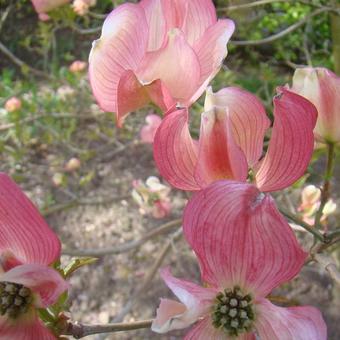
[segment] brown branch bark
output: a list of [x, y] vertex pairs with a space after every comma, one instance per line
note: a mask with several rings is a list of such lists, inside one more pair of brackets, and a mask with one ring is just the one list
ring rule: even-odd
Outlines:
[[128, 331], [140, 329], [150, 328], [153, 320], [144, 320], [128, 323], [123, 323], [101, 324], [96, 324], [90, 325], [92, 324], [72, 323], [70, 322], [67, 329], [63, 335], [70, 335], [77, 339], [79, 339], [91, 335], [95, 334], [110, 333], [124, 331]]

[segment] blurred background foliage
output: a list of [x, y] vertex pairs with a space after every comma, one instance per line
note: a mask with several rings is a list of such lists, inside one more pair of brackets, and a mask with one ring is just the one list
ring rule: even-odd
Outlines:
[[[69, 3], [49, 13], [51, 20], [45, 22], [40, 21], [29, 0], [0, 0], [0, 156], [2, 170], [12, 171], [19, 181], [24, 176], [27, 159], [33, 155], [41, 159], [52, 153], [58, 154], [52, 163], [62, 164], [69, 158], [74, 156], [84, 161], [98, 157], [98, 146], [119, 137], [130, 139], [138, 135], [138, 131], [128, 123], [121, 131], [115, 129], [112, 114], [104, 113], [96, 106], [89, 87], [86, 72], [71, 73], [68, 66], [75, 60], [87, 61], [92, 41], [100, 35], [101, 26], [106, 14], [124, 1], [99, 0], [84, 16], [76, 15]], [[215, 3], [219, 17], [231, 17], [236, 23], [236, 31], [228, 45], [229, 53], [222, 70], [213, 81], [212, 85], [215, 91], [225, 86], [236, 85], [245, 88], [261, 97], [270, 113], [276, 86], [289, 83], [295, 68], [302, 65], [324, 66], [334, 70], [334, 62], [331, 23], [331, 12], [338, 21], [340, 17], [334, 10], [339, 5], [339, 1], [316, 0], [280, 1], [216, 0]], [[21, 98], [22, 108], [10, 113], [3, 109], [7, 100], [14, 96]], [[92, 171], [85, 171], [78, 178], [81, 183], [91, 182]], [[297, 24], [296, 29], [276, 40], [274, 36], [288, 29]], [[198, 112], [202, 111], [203, 97], [199, 102], [193, 105], [192, 111]], [[141, 119], [132, 114], [128, 121], [141, 125]], [[193, 116], [195, 131], [198, 127], [200, 119], [198, 114]], [[269, 43], [261, 43], [262, 39], [274, 37]], [[65, 183], [64, 173], [61, 183]]]
[[[103, 19], [102, 14], [109, 13], [113, 7], [127, 1], [99, 0], [86, 16], [77, 16], [70, 5], [65, 5], [50, 13], [52, 20], [45, 22], [37, 20], [37, 16], [29, 0], [0, 0], [0, 9], [2, 14], [9, 9], [5, 22], [1, 22], [1, 42], [18, 57], [37, 68], [52, 72], [57, 75], [60, 67], [76, 59], [87, 59], [92, 40], [98, 36]], [[330, 22], [330, 11], [324, 11], [308, 19], [306, 23], [281, 39], [277, 39], [271, 43], [252, 46], [229, 46], [231, 58], [240, 58], [243, 64], [258, 65], [259, 61], [269, 63], [269, 65], [284, 65], [293, 66], [306, 64], [321, 65], [332, 69], [333, 62], [330, 57], [332, 45]], [[222, 0], [215, 1], [219, 17], [228, 16], [235, 20], [237, 24], [237, 29], [233, 37], [234, 40], [260, 40], [277, 33], [302, 20], [321, 8], [336, 7], [337, 1], [322, 0], [292, 1], [263, 1], [263, 5], [254, 6], [258, 1], [236, 0], [232, 1]], [[11, 62], [3, 56], [0, 60], [0, 66], [2, 70], [7, 66], [11, 66]], [[253, 6], [243, 8], [248, 4]]]

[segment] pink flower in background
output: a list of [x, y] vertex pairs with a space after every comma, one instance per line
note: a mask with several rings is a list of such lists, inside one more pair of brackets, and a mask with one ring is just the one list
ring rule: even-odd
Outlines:
[[7, 112], [13, 112], [18, 110], [22, 107], [22, 103], [20, 99], [16, 97], [11, 97], [11, 98], [7, 100], [4, 107]]
[[188, 123], [188, 109], [178, 109], [165, 117], [157, 131], [154, 142], [154, 155], [157, 166], [162, 176], [175, 187], [184, 190], [200, 190], [218, 179], [229, 179], [245, 182], [248, 176], [249, 168], [255, 185], [263, 192], [277, 191], [289, 186], [302, 176], [308, 165], [313, 151], [314, 143], [313, 131], [317, 114], [315, 107], [304, 98], [283, 88], [279, 88], [279, 93], [274, 99], [274, 121], [269, 146], [265, 156], [262, 155], [264, 135], [270, 124], [263, 106], [256, 96], [244, 90], [234, 87], [225, 88], [214, 94], [209, 90], [206, 97], [205, 110], [201, 117], [201, 127], [199, 140], [195, 142], [190, 135]]
[[158, 115], [154, 114], [151, 114], [147, 115], [145, 120], [147, 124], [143, 126], [140, 132], [140, 137], [143, 142], [152, 144], [153, 143], [155, 134], [162, 120]]
[[321, 194], [321, 190], [315, 186], [313, 185], [306, 185], [308, 186], [304, 187], [301, 193], [301, 198], [302, 202], [299, 208], [300, 211], [304, 211], [302, 210], [308, 211], [313, 208], [313, 206], [319, 202], [320, 202]]
[[307, 255], [299, 246], [291, 229], [279, 213], [271, 197], [262, 195], [252, 184], [220, 181], [194, 195], [185, 210], [183, 223], [184, 235], [198, 258], [203, 286], [173, 277], [168, 269], [163, 269], [161, 274], [163, 279], [180, 301], [162, 299], [152, 326], [153, 331], [163, 333], [176, 329], [183, 329], [197, 322], [195, 326], [189, 330], [184, 339], [189, 340], [255, 339], [259, 337], [263, 340], [283, 339], [296, 340], [302, 339], [315, 340], [326, 340], [327, 332], [325, 323], [320, 313], [316, 308], [309, 306], [283, 308], [273, 305], [266, 297], [273, 289], [290, 280], [300, 271]]
[[143, 0], [137, 4], [124, 4], [116, 8], [105, 20], [100, 38], [94, 42], [89, 59], [89, 71], [92, 90], [99, 104], [103, 110], [116, 112], [117, 122], [120, 127], [124, 118], [129, 112], [141, 107], [150, 101], [155, 102], [164, 112], [173, 107], [175, 103], [189, 105], [196, 100], [204, 91], [210, 80], [216, 75], [227, 53], [226, 45], [234, 30], [234, 23], [230, 20], [217, 20], [215, 9], [211, 0]]
[[55, 303], [60, 295], [68, 289], [68, 285], [56, 270], [49, 267], [52, 263], [60, 258], [60, 241], [43, 219], [37, 210], [16, 184], [6, 174], [0, 173], [0, 293], [1, 297], [0, 304], [0, 339], [29, 340], [47, 340], [56, 338], [49, 329], [45, 327], [38, 317], [37, 309], [45, 308]]
[[96, 4], [96, 0], [74, 0], [72, 5], [74, 12], [80, 16], [84, 16], [88, 12], [89, 8], [95, 5]]
[[[315, 220], [315, 216], [318, 210], [320, 205], [321, 195], [321, 190], [313, 185], [308, 185], [302, 190], [301, 195], [301, 203], [298, 209], [299, 212], [305, 222], [310, 224], [314, 224]], [[331, 199], [327, 201], [324, 207], [323, 212], [321, 219], [321, 222], [324, 223], [326, 222], [328, 217], [335, 212], [336, 208], [336, 203]]]
[[87, 62], [79, 60], [75, 60], [69, 67], [69, 71], [73, 73], [78, 73], [84, 71], [87, 67]]
[[159, 179], [155, 176], [151, 176], [146, 179], [145, 184], [140, 180], [133, 181], [133, 187], [132, 196], [136, 203], [139, 205], [141, 214], [149, 214], [156, 218], [163, 218], [170, 214], [172, 208], [169, 196], [171, 189], [167, 186], [161, 183]]
[[39, 15], [40, 20], [45, 21], [49, 19], [49, 17], [46, 13], [59, 7], [65, 4], [70, 2], [70, 0], [31, 0], [34, 7], [36, 11]]
[[296, 69], [293, 79], [292, 91], [293, 91], [303, 96], [312, 102], [316, 107], [318, 111], [318, 117], [315, 129], [314, 130], [315, 136], [318, 141], [335, 143], [340, 142], [340, 78], [332, 72], [325, 68], [306, 68]]

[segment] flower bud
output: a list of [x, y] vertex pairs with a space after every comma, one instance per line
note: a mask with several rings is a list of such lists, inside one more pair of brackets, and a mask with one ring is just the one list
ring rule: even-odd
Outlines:
[[310, 67], [297, 69], [294, 74], [292, 90], [298, 94], [303, 96], [314, 104], [318, 111], [318, 118], [314, 133], [317, 140], [322, 142], [335, 143], [340, 142], [340, 78], [326, 68], [311, 68]]
[[79, 169], [81, 165], [81, 163], [79, 159], [77, 158], [71, 158], [65, 165], [65, 170], [69, 172], [73, 172]]
[[22, 105], [22, 103], [20, 99], [16, 97], [11, 97], [11, 98], [7, 100], [5, 104], [5, 108], [7, 112], [12, 112], [16, 111], [20, 109]]
[[85, 70], [87, 66], [87, 62], [79, 60], [76, 60], [72, 62], [72, 63], [69, 67], [69, 71], [73, 73], [77, 73], [81, 72]]
[[88, 13], [89, 7], [96, 5], [96, 0], [74, 0], [72, 5], [74, 12], [80, 16], [83, 16]]

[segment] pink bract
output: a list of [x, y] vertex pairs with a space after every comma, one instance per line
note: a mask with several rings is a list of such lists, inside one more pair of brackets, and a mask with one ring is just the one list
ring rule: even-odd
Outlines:
[[50, 330], [45, 327], [38, 317], [36, 308], [45, 308], [55, 303], [60, 295], [70, 287], [55, 269], [48, 267], [55, 261], [60, 258], [60, 241], [43, 219], [35, 207], [20, 189], [7, 175], [0, 173], [0, 284], [15, 284], [22, 285], [31, 291], [32, 299], [27, 310], [14, 319], [5, 313], [0, 319], [0, 339], [33, 340], [42, 340], [57, 339]]
[[329, 70], [325, 68], [311, 68], [310, 67], [297, 69], [294, 74], [292, 89], [295, 92], [311, 101], [316, 107], [318, 111], [318, 117], [314, 133], [318, 141], [336, 143], [340, 142], [340, 77]]
[[315, 107], [306, 99], [284, 88], [278, 89], [279, 93], [274, 99], [274, 123], [267, 153], [262, 159], [262, 152], [264, 135], [270, 124], [262, 104], [253, 94], [238, 88], [230, 87], [221, 90], [215, 94], [208, 90], [204, 113], [201, 118], [200, 137], [198, 141], [191, 138], [188, 122], [188, 112], [186, 108], [176, 110], [165, 117], [157, 131], [154, 142], [154, 155], [157, 166], [162, 176], [171, 184], [177, 188], [191, 191], [200, 190], [216, 180], [223, 179], [245, 181], [250, 168], [255, 185], [263, 192], [277, 191], [289, 186], [302, 176], [308, 165], [313, 151], [314, 144], [313, 129], [315, 125], [317, 113]]
[[217, 20], [214, 6], [211, 0], [197, 0], [193, 1], [185, 0], [143, 0], [137, 4], [124, 4], [116, 8], [105, 20], [100, 38], [94, 42], [89, 59], [89, 71], [92, 90], [99, 104], [103, 110], [116, 112], [117, 122], [120, 127], [124, 118], [129, 112], [135, 110], [152, 101], [164, 111], [173, 108], [177, 102], [188, 106], [197, 99], [204, 91], [209, 82], [218, 71], [227, 53], [226, 45], [234, 30], [234, 23], [229, 19]]
[[[198, 323], [186, 334], [185, 339], [205, 340], [240, 339], [255, 339], [255, 333], [263, 340], [283, 339], [296, 340], [304, 339], [315, 340], [323, 340], [327, 338], [326, 326], [319, 311], [311, 306], [282, 308], [272, 304], [266, 297], [274, 288], [291, 279], [301, 270], [307, 254], [300, 248], [290, 227], [278, 211], [271, 197], [263, 194], [253, 185], [231, 181], [217, 181], [205, 189], [195, 194], [185, 209], [183, 225], [185, 237], [197, 256], [200, 266], [203, 287], [190, 282], [174, 278], [168, 269], [163, 269], [161, 274], [166, 283], [181, 302], [162, 299], [152, 330], [165, 334], [168, 330], [186, 328], [196, 322]], [[235, 331], [243, 318], [249, 319], [247, 328], [240, 328], [237, 336], [231, 336], [229, 332]], [[236, 301], [223, 296], [237, 290]], [[224, 312], [228, 318], [219, 324], [219, 318]], [[233, 325], [231, 329], [223, 327], [226, 322]]]
[[14, 182], [5, 174], [0, 173], [0, 248], [1, 264], [6, 267], [6, 260], [15, 257], [16, 261], [20, 263], [33, 263], [37, 264], [48, 265], [57, 260], [60, 256], [60, 241], [41, 216], [37, 209]]

